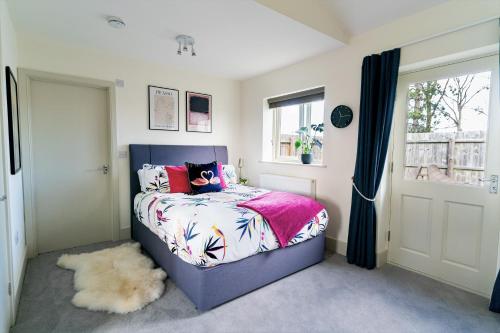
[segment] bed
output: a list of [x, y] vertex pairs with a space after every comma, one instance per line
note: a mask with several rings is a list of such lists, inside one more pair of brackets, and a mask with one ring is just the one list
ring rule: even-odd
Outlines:
[[[279, 248], [272, 232], [266, 228], [266, 223], [257, 213], [236, 207], [237, 202], [265, 193], [266, 190], [232, 185], [223, 192], [192, 196], [180, 194], [141, 192], [137, 172], [144, 163], [162, 165], [180, 165], [187, 161], [202, 163], [215, 160], [227, 164], [227, 148], [222, 146], [130, 145], [130, 189], [132, 208], [131, 220], [132, 238], [140, 243], [142, 247], [167, 273], [170, 279], [183, 291], [199, 310], [207, 310], [319, 262], [323, 260], [324, 242], [324, 230], [328, 221], [327, 213], [323, 212], [310, 221], [285, 248]], [[169, 228], [162, 228], [160, 221], [165, 218], [161, 213], [165, 208], [170, 209], [168, 216], [179, 223], [165, 223]], [[218, 216], [212, 220], [192, 222], [193, 217], [201, 211], [206, 217]], [[229, 233], [222, 223], [232, 223], [239, 226]], [[225, 237], [216, 237], [221, 235], [219, 228], [225, 230]], [[201, 237], [211, 231], [210, 237]], [[207, 244], [213, 248], [207, 250]]]

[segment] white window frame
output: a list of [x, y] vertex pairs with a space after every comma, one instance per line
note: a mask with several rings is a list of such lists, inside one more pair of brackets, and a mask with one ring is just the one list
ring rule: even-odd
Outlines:
[[[283, 112], [282, 107], [276, 107], [278, 108], [271, 109], [273, 113], [273, 128], [272, 138], [273, 150], [273, 161], [280, 162], [293, 162], [300, 163], [300, 156], [281, 156], [280, 154], [281, 144], [280, 140], [281, 132], [281, 119]], [[311, 102], [307, 103], [299, 104], [299, 128], [305, 126], [309, 128], [311, 126], [312, 104]], [[323, 160], [314, 159], [313, 162], [315, 164], [320, 164]]]

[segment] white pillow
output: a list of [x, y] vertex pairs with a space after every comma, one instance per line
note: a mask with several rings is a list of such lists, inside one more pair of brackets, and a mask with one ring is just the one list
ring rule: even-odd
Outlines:
[[222, 167], [224, 180], [226, 184], [237, 184], [237, 175], [235, 169], [236, 168], [232, 165], [223, 165]]
[[146, 192], [153, 191], [164, 193], [170, 193], [170, 187], [167, 174], [164, 167], [156, 165], [144, 164], [142, 169], [138, 170], [138, 175], [142, 192]]

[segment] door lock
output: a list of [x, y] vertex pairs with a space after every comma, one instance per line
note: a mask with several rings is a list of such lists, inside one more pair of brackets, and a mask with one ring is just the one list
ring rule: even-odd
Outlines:
[[498, 184], [499, 176], [497, 175], [490, 175], [490, 177], [486, 179], [479, 179], [480, 181], [484, 183], [488, 182], [489, 184], [489, 193], [496, 194], [498, 193]]

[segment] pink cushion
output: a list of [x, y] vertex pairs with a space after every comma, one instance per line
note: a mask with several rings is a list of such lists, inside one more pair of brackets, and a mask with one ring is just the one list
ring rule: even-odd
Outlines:
[[165, 170], [166, 170], [170, 186], [170, 193], [190, 193], [191, 189], [189, 181], [188, 172], [186, 166], [165, 166]]
[[220, 182], [222, 189], [226, 189], [227, 187], [227, 185], [224, 179], [223, 174], [223, 170], [222, 163], [220, 162], [218, 162], [218, 172], [220, 180]]

